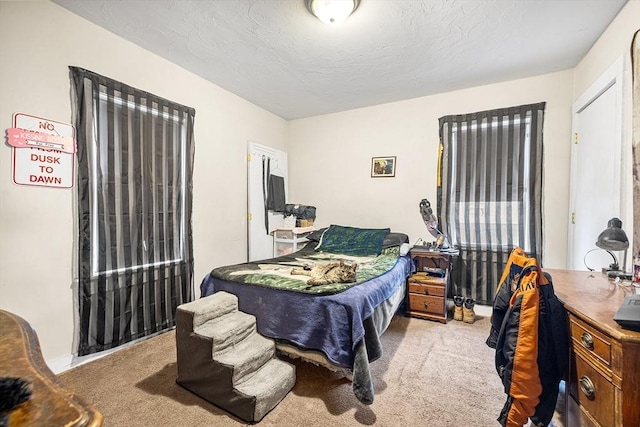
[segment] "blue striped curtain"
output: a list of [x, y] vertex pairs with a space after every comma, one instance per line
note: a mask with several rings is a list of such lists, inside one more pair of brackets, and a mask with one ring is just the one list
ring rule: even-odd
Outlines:
[[194, 110], [77, 67], [70, 67], [74, 102], [74, 121], [77, 131], [77, 172], [78, 233], [77, 238], [78, 356], [109, 349], [172, 327], [175, 323], [175, 312], [178, 305], [193, 300], [193, 263], [191, 226]]
[[532, 257], [542, 260], [542, 167], [543, 141], [542, 134], [545, 103], [534, 104], [462, 115], [451, 115], [439, 119], [441, 152], [438, 185], [438, 219], [451, 244], [459, 247], [460, 255], [454, 262], [451, 278], [450, 296], [457, 295], [475, 299], [479, 304], [492, 304], [495, 294], [495, 290], [509, 255], [515, 247], [521, 247]]

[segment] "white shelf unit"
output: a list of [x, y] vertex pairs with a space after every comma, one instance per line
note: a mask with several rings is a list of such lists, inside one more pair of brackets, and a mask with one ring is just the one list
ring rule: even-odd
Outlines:
[[278, 228], [274, 229], [271, 233], [273, 237], [273, 256], [277, 257], [289, 254], [295, 252], [303, 247], [309, 240], [305, 237], [316, 229], [312, 226], [310, 227]]

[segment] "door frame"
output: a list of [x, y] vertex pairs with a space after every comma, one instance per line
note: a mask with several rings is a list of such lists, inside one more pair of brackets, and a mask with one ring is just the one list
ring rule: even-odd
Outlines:
[[[264, 230], [265, 213], [263, 209], [264, 203], [264, 197], [262, 188], [253, 188], [252, 183], [254, 179], [252, 172], [252, 164], [259, 164], [260, 158], [268, 157], [272, 160], [281, 161], [282, 165], [277, 162], [272, 172], [284, 178], [285, 198], [288, 193], [288, 152], [261, 144], [252, 140], [247, 140], [247, 262], [273, 257], [273, 236]], [[268, 211], [269, 229], [283, 226], [284, 218], [283, 214]], [[252, 224], [259, 224], [261, 231], [257, 233], [252, 232]], [[264, 183], [261, 169], [261, 187]], [[257, 256], [260, 252], [264, 256]]]
[[568, 241], [567, 265], [572, 265], [575, 255], [573, 246], [575, 229], [573, 217], [577, 195], [574, 189], [576, 184], [578, 139], [578, 115], [600, 96], [613, 87], [617, 101], [615, 112], [614, 138], [613, 151], [614, 164], [619, 172], [615, 177], [614, 188], [620, 188], [621, 194], [618, 201], [621, 220], [626, 217], [624, 199], [622, 192], [626, 188], [624, 177], [624, 168], [622, 156], [624, 140], [623, 129], [623, 119], [625, 98], [624, 93], [624, 73], [625, 67], [624, 56], [620, 56], [613, 63], [572, 105], [572, 116], [571, 149], [569, 196]]

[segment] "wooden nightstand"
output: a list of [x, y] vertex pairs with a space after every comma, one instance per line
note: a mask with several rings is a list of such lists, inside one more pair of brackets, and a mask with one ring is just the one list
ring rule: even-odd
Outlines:
[[[416, 267], [416, 273], [410, 276], [407, 281], [407, 314], [411, 316], [431, 320], [439, 321], [446, 324], [448, 320], [446, 306], [446, 297], [448, 288], [451, 254], [438, 251], [432, 251], [416, 250], [412, 249], [410, 252], [411, 257]], [[438, 268], [444, 270], [444, 276], [439, 278], [425, 274], [425, 268]]]

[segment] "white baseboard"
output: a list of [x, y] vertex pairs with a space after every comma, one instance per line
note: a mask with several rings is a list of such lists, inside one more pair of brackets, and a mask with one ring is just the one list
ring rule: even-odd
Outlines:
[[79, 357], [75, 354], [69, 354], [59, 358], [45, 361], [53, 373], [57, 375], [70, 369], [98, 359], [121, 349], [133, 343], [129, 343], [121, 347], [86, 356]]
[[474, 308], [474, 311], [477, 315], [489, 317], [491, 316], [493, 312], [493, 308], [492, 306], [480, 305], [476, 304]]
[[122, 345], [116, 348], [80, 357], [75, 354], [69, 354], [55, 359], [45, 360], [46, 363], [52, 372], [57, 375], [68, 370], [89, 362], [97, 360], [105, 356], [126, 348], [163, 333], [168, 332], [174, 329], [174, 327], [170, 328], [170, 329], [153, 334]]
[[73, 358], [72, 354], [69, 354], [62, 357], [45, 361], [51, 371], [56, 375], [69, 369], [70, 369]]

